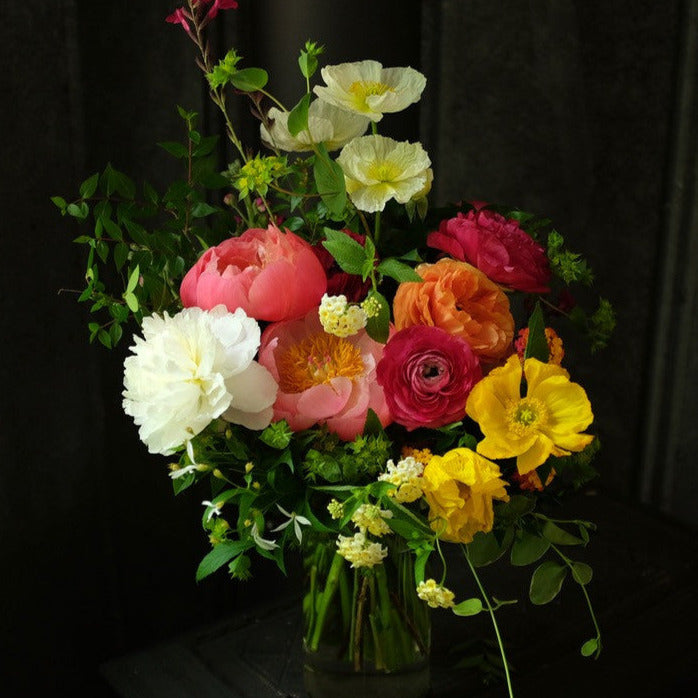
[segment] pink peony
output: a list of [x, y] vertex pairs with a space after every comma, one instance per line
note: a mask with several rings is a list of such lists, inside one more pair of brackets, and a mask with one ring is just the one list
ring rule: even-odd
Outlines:
[[[314, 251], [324, 268], [328, 278], [327, 291], [328, 295], [344, 295], [349, 302], [357, 302], [363, 300], [371, 287], [370, 279], [363, 281], [360, 275], [352, 274], [343, 271], [330, 253], [322, 244], [318, 243], [313, 247]], [[365, 242], [365, 236], [345, 228], [345, 233], [363, 246]]]
[[294, 431], [306, 429], [316, 424], [323, 424], [343, 440], [351, 440], [362, 433], [369, 408], [375, 412], [384, 426], [391, 422], [383, 391], [376, 382], [375, 369], [384, 347], [370, 338], [363, 330], [347, 339], [324, 333], [315, 308], [302, 319], [272, 324], [263, 332], [259, 354], [259, 363], [268, 369], [280, 386], [274, 406], [274, 421], [285, 419]]
[[460, 213], [454, 218], [442, 221], [437, 232], [430, 233], [426, 239], [429, 246], [443, 251], [455, 259], [468, 262], [479, 269], [495, 282], [516, 290], [534, 293], [544, 293], [549, 291], [550, 269], [545, 250], [524, 231], [516, 220], [507, 219], [490, 209], [470, 210], [467, 214]]
[[411, 430], [420, 427], [436, 428], [464, 418], [466, 400], [472, 388], [482, 377], [479, 361], [468, 343], [463, 339], [434, 326], [416, 325], [399, 331], [392, 336], [385, 347], [383, 357], [377, 366], [377, 380], [384, 390], [387, 403], [394, 420]]
[[249, 317], [272, 322], [299, 318], [318, 306], [327, 286], [325, 272], [309, 244], [290, 231], [283, 232], [276, 227], [270, 226], [266, 229], [249, 229], [239, 237], [229, 239], [217, 246], [206, 251], [185, 276], [180, 287], [181, 300], [185, 307], [195, 306], [207, 310], [223, 303], [231, 312], [241, 307]]

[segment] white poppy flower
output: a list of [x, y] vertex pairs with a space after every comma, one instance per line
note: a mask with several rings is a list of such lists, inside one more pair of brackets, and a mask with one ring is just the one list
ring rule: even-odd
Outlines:
[[373, 60], [365, 60], [359, 62], [345, 63], [322, 68], [321, 75], [327, 86], [316, 86], [313, 91], [321, 99], [342, 109], [361, 114], [376, 122], [381, 120], [384, 113], [398, 112], [419, 100], [427, 81], [423, 74], [410, 67], [383, 68], [381, 63]]
[[308, 125], [310, 136], [305, 129], [293, 137], [289, 132], [287, 123], [289, 113], [273, 107], [267, 112], [271, 123], [269, 130], [263, 123], [260, 127], [261, 140], [267, 145], [284, 151], [295, 152], [311, 151], [313, 143], [324, 143], [328, 151], [337, 150], [354, 138], [364, 134], [370, 122], [368, 117], [344, 110], [318, 99], [311, 103], [308, 110]]
[[387, 201], [393, 198], [401, 204], [407, 203], [414, 196], [424, 190], [428, 183], [431, 173], [429, 156], [419, 143], [400, 142], [376, 134], [355, 139], [343, 148], [337, 160], [344, 173], [347, 193], [354, 204], [360, 210], [371, 213], [383, 210]]
[[221, 416], [254, 429], [262, 429], [269, 424], [278, 386], [269, 372], [253, 360], [260, 343], [260, 327], [240, 309], [230, 314], [223, 305], [209, 311], [189, 307], [172, 317], [166, 313], [145, 318], [142, 325], [143, 337], [136, 337], [131, 356], [124, 361], [124, 377], [123, 408], [139, 427], [139, 435], [151, 453], [169, 454], [203, 430], [214, 419]]

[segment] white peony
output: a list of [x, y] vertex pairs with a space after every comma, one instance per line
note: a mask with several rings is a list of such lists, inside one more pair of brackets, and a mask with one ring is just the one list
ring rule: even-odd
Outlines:
[[254, 429], [263, 429], [270, 423], [278, 386], [269, 372], [254, 360], [260, 341], [260, 327], [239, 308], [232, 314], [222, 305], [208, 311], [190, 307], [171, 317], [167, 313], [144, 318], [142, 326], [143, 338], [137, 336], [124, 365], [123, 409], [139, 427], [139, 435], [151, 453], [169, 454], [203, 430], [217, 417]]
[[320, 99], [343, 109], [363, 115], [375, 122], [380, 121], [385, 113], [399, 112], [419, 100], [426, 84], [426, 79], [423, 74], [410, 67], [383, 68], [381, 63], [373, 59], [324, 67], [320, 73], [327, 86], [316, 86], [313, 91]]
[[430, 157], [419, 143], [399, 142], [387, 137], [376, 135], [370, 135], [353, 140], [343, 148], [337, 160], [344, 173], [347, 193], [354, 204], [359, 210], [371, 213], [383, 210], [387, 201], [393, 198], [401, 204], [407, 203], [416, 195], [422, 193], [431, 182]]
[[339, 149], [354, 138], [364, 134], [370, 122], [370, 118], [343, 110], [321, 100], [314, 100], [310, 105], [308, 111], [308, 127], [310, 132], [303, 130], [295, 136], [291, 135], [288, 129], [288, 113], [273, 107], [267, 112], [271, 123], [269, 130], [263, 123], [260, 127], [261, 140], [270, 147], [289, 152], [301, 152], [313, 150], [312, 143], [324, 143], [328, 151]]

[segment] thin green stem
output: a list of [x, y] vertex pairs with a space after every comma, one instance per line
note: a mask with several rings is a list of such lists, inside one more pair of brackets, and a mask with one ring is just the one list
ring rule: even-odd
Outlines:
[[496, 636], [504, 668], [509, 697], [514, 698], [513, 689], [510, 676], [508, 663], [504, 646], [493, 609], [488, 596], [472, 563], [466, 545], [461, 546], [467, 562], [478, 587], [481, 595], [487, 607]]
[[374, 227], [374, 231], [373, 242], [377, 248], [380, 236], [381, 228], [381, 212], [379, 211], [375, 213]]

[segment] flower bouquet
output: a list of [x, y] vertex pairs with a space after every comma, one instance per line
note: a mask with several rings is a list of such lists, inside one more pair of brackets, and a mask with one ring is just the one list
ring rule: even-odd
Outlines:
[[[182, 176], [161, 193], [145, 182], [141, 187], [111, 165], [83, 182], [76, 200], [53, 197], [61, 212], [91, 225], [75, 241], [87, 248], [86, 287], [79, 300], [91, 303], [90, 339], [113, 348], [132, 320], [139, 328], [124, 364], [123, 406], [150, 452], [168, 457], [175, 493], [206, 486], [201, 520], [212, 547], [197, 569], [197, 581], [223, 568], [236, 580], [251, 577], [253, 554], [274, 560], [283, 571], [289, 554], [303, 557], [307, 578], [303, 607], [306, 688], [312, 696], [355, 694], [366, 689], [367, 676], [381, 682], [380, 695], [423, 696], [428, 692], [429, 606], [464, 616], [488, 613], [502, 657], [501, 669], [510, 697], [514, 690], [495, 611], [503, 604], [485, 590], [476, 569], [508, 554], [513, 566], [535, 565], [528, 594], [535, 605], [550, 602], [570, 576], [588, 602], [594, 634], [581, 645], [581, 654], [598, 656], [602, 643], [586, 589], [593, 571], [561, 549], [588, 543], [593, 523], [555, 517], [560, 497], [596, 476], [591, 461], [599, 441], [587, 431], [594, 417], [585, 392], [564, 367], [563, 331], [580, 330], [594, 349], [602, 347], [613, 326], [613, 310], [604, 299], [592, 314], [577, 304], [567, 287], [592, 282], [591, 270], [544, 218], [478, 201], [436, 209], [427, 205], [433, 177], [429, 156], [420, 143], [399, 142], [379, 133], [383, 117], [419, 101], [427, 79], [412, 67], [385, 68], [374, 60], [325, 66], [313, 87], [323, 48], [308, 41], [297, 60], [307, 88], [292, 108], [267, 93], [267, 72], [244, 64], [234, 49], [215, 62], [206, 39], [206, 27], [220, 11], [236, 8], [234, 0], [191, 0], [166, 20], [180, 26], [195, 45], [211, 99], [223, 115], [236, 159], [223, 169], [215, 161], [217, 138], [199, 133], [196, 114], [181, 108], [185, 140], [160, 145], [181, 163]], [[232, 98], [248, 99], [260, 124], [261, 152], [250, 151], [239, 139], [228, 107]], [[444, 547], [456, 547], [474, 582], [471, 591], [451, 587]]]

